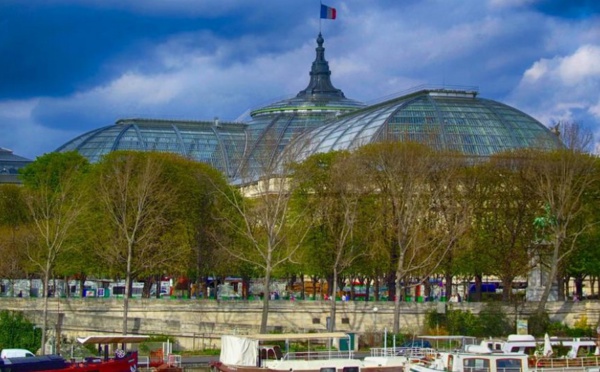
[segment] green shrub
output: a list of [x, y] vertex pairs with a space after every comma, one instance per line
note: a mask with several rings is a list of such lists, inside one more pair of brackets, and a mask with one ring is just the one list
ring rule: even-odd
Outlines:
[[479, 312], [479, 317], [481, 334], [474, 335], [480, 337], [501, 337], [512, 333], [515, 327], [513, 323], [509, 321], [507, 316], [500, 307], [488, 304]]
[[11, 348], [22, 348], [27, 349], [35, 353], [41, 347], [41, 329], [36, 328], [34, 324], [24, 317], [23, 313], [15, 311], [2, 310], [0, 313], [0, 349]]
[[426, 313], [425, 318], [425, 325], [426, 329], [430, 331], [432, 330], [436, 330], [440, 328], [446, 328], [447, 322], [447, 318], [446, 314], [439, 313], [435, 310], [431, 310]]
[[481, 334], [482, 327], [479, 318], [469, 311], [456, 310], [452, 310], [447, 312], [447, 325], [446, 327], [449, 333], [455, 335], [476, 336]]
[[555, 335], [550, 332], [551, 324], [548, 313], [544, 311], [539, 311], [531, 314], [528, 318], [528, 333], [536, 337], [543, 337], [546, 332], [550, 333], [554, 336]]

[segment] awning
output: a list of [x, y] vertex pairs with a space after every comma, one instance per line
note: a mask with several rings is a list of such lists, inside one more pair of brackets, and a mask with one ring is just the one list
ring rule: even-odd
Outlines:
[[82, 344], [94, 344], [133, 343], [139, 343], [148, 340], [151, 336], [143, 335], [125, 335], [109, 334], [104, 335], [95, 335], [84, 337], [78, 337], [77, 341]]

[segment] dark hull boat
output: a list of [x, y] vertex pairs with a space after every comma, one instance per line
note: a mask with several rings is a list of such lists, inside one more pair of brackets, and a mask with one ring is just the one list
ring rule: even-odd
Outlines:
[[[125, 351], [125, 344], [139, 343], [148, 339], [148, 336], [136, 335], [101, 335], [82, 338], [78, 338], [78, 342], [82, 344], [97, 344], [99, 352], [103, 356], [89, 357], [81, 361], [77, 361], [65, 360], [61, 355], [47, 355], [32, 357], [8, 358], [0, 360], [0, 372], [67, 372], [71, 371], [76, 372], [133, 372], [138, 371], [138, 355], [137, 351]], [[182, 368], [165, 365], [160, 365], [155, 370], [172, 371], [182, 371]], [[121, 349], [117, 349], [112, 356], [108, 356], [109, 345], [117, 345], [122, 344]]]

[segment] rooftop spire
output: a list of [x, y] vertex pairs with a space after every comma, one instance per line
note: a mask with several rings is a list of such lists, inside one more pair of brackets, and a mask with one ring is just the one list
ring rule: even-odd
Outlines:
[[316, 49], [316, 58], [312, 65], [310, 73], [311, 78], [308, 86], [297, 94], [297, 97], [312, 97], [319, 98], [323, 96], [336, 97], [345, 97], [342, 91], [333, 86], [330, 79], [331, 72], [328, 63], [325, 59], [324, 53], [325, 49], [323, 45], [324, 40], [320, 32], [317, 38], [318, 47]]

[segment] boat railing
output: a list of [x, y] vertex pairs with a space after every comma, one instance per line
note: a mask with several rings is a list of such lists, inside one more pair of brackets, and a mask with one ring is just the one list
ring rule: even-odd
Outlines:
[[175, 354], [169, 354], [166, 361], [169, 366], [179, 367], [182, 363], [181, 360], [181, 355]]
[[371, 348], [371, 356], [378, 357], [401, 356], [412, 358], [418, 358], [433, 357], [437, 354], [436, 350], [432, 348], [412, 347], [389, 347], [385, 348]]
[[[464, 372], [490, 372], [490, 368], [480, 367], [464, 367]], [[496, 368], [496, 372], [520, 372], [524, 371], [520, 368], [516, 367], [506, 367], [504, 368]]]
[[338, 359], [342, 358], [346, 359], [350, 359], [354, 358], [354, 351], [346, 351], [332, 350], [330, 351], [312, 351], [294, 352], [290, 352], [284, 355], [283, 358], [285, 360], [322, 360], [335, 358]]
[[138, 367], [142, 367], [149, 368], [150, 364], [150, 360], [149, 356], [138, 356]]
[[567, 358], [541, 358], [533, 359], [535, 369], [548, 368], [577, 368], [596, 367], [600, 366], [600, 356], [593, 356], [589, 357]]

